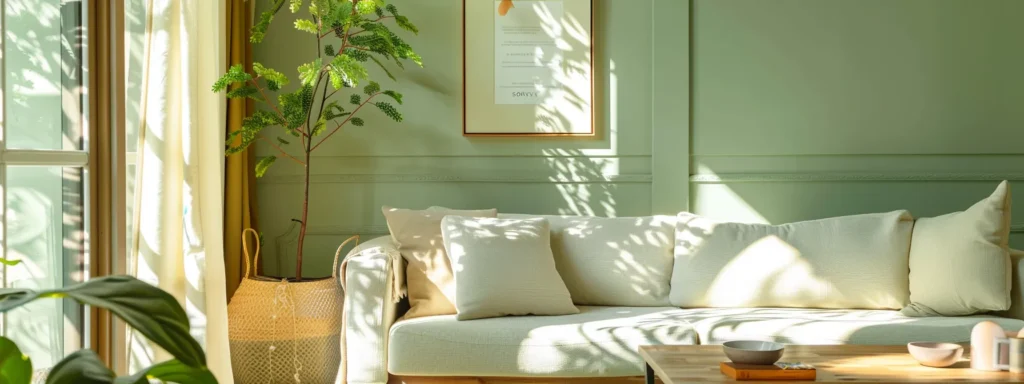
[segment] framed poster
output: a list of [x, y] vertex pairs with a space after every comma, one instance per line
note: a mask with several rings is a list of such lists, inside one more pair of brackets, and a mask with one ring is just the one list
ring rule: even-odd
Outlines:
[[467, 136], [593, 136], [595, 132], [594, 115], [593, 0], [463, 0], [463, 134]]

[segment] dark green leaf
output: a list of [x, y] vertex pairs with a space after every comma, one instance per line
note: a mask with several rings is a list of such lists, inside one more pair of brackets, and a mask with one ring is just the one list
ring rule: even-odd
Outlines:
[[324, 47], [324, 54], [327, 56], [335, 56], [337, 52], [336, 51], [333, 45], [327, 43]]
[[98, 356], [91, 350], [86, 349], [77, 351], [66, 357], [55, 365], [48, 374], [46, 381], [47, 384], [106, 384], [113, 383], [115, 374], [101, 362]]
[[384, 94], [394, 99], [399, 105], [403, 104], [403, 99], [402, 101], [403, 96], [401, 93], [391, 90], [387, 90], [382, 92]]
[[380, 91], [381, 88], [379, 84], [373, 81], [370, 81], [364, 88], [364, 94], [368, 96], [371, 96], [375, 94]]
[[398, 10], [396, 6], [392, 4], [387, 4], [385, 8], [392, 16], [397, 16], [398, 14]]
[[337, 101], [330, 101], [324, 108], [322, 117], [326, 120], [331, 120], [350, 114], [345, 112], [343, 107], [341, 107]]
[[33, 374], [31, 361], [28, 356], [24, 355], [13, 341], [4, 337], [0, 337], [0, 383], [23, 384], [30, 384]]
[[414, 24], [410, 22], [408, 18], [404, 16], [395, 16], [396, 25], [405, 30], [413, 33], [418, 35], [419, 30]]
[[285, 127], [290, 131], [302, 126], [306, 121], [309, 109], [312, 105], [313, 93], [313, 87], [310, 85], [304, 85], [303, 87], [293, 92], [279, 95], [278, 100], [281, 107], [281, 111], [285, 119]]
[[400, 112], [392, 105], [386, 102], [377, 102], [373, 104], [379, 109], [386, 115], [393, 120], [397, 122], [403, 121], [403, 118]]
[[356, 94], [352, 94], [350, 97], [350, 103], [354, 105], [360, 105], [362, 99], [360, 95]]
[[276, 140], [280, 143], [284, 145], [289, 145], [290, 143], [290, 142], [280, 137], [277, 137]]
[[277, 160], [277, 156], [267, 156], [269, 157], [264, 157], [259, 160], [255, 167], [255, 173], [257, 178], [263, 177], [271, 165]]
[[[280, 125], [286, 125], [276, 113], [274, 113], [264, 110], [257, 110], [251, 115], [243, 119], [241, 129], [228, 134], [226, 153], [228, 155], [234, 154], [242, 151], [258, 139], [261, 131], [269, 126]], [[240, 138], [240, 142], [235, 144], [235, 137]]]
[[363, 127], [364, 123], [363, 119], [357, 117], [353, 117], [350, 121], [352, 125], [361, 127], [362, 125]]
[[250, 98], [257, 101], [263, 101], [260, 95], [258, 90], [254, 87], [250, 85], [244, 85], [244, 86], [233, 89], [227, 93], [227, 98]]
[[351, 48], [346, 48], [344, 54], [348, 55], [355, 60], [360, 62], [364, 62], [368, 60], [371, 56], [371, 55], [365, 51], [359, 49]]
[[191, 367], [182, 363], [177, 360], [169, 360], [146, 368], [130, 376], [120, 377], [113, 381], [114, 384], [148, 384], [151, 379], [163, 382], [171, 382], [181, 384], [218, 384], [212, 373], [206, 368]]
[[80, 303], [107, 310], [123, 320], [134, 329], [178, 359], [191, 366], [205, 366], [205, 355], [200, 345], [189, 333], [189, 320], [184, 310], [175, 298], [166, 292], [156, 287], [129, 276], [105, 276], [64, 288], [43, 291], [17, 290], [0, 293], [0, 312], [6, 312], [40, 298], [59, 298], [68, 297]]

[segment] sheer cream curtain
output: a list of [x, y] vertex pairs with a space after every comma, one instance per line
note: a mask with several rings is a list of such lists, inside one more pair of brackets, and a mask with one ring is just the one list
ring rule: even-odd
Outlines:
[[[138, 151], [131, 252], [129, 256], [129, 270], [142, 280], [155, 284], [177, 297], [190, 317], [192, 334], [206, 350], [208, 365], [221, 383], [232, 383], [227, 327], [227, 308], [223, 251], [223, 191], [225, 96], [210, 91], [212, 85], [225, 68], [225, 1], [205, 0], [145, 0], [147, 12]], [[132, 370], [171, 358], [166, 353], [151, 345], [142, 337], [129, 335], [129, 364]]]

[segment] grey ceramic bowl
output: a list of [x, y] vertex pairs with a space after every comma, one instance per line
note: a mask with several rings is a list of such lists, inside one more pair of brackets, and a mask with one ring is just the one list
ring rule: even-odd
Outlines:
[[935, 367], [939, 368], [951, 366], [959, 361], [963, 355], [964, 349], [961, 345], [950, 343], [924, 342], [912, 342], [908, 344], [908, 351], [910, 355], [922, 365], [930, 367]]
[[733, 363], [742, 364], [770, 365], [775, 363], [782, 357], [785, 347], [781, 344], [773, 342], [746, 340], [737, 340], [723, 343], [723, 349], [726, 355]]

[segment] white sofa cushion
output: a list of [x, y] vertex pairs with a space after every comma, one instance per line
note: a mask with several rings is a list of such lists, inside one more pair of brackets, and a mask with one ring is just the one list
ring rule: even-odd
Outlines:
[[450, 259], [455, 280], [457, 319], [465, 320], [514, 315], [561, 315], [578, 313], [578, 309], [573, 305], [570, 295], [556, 269], [551, 249], [548, 222], [543, 219], [509, 219], [470, 217], [449, 215], [443, 218], [441, 225], [444, 246]]
[[385, 205], [382, 210], [394, 243], [407, 263], [406, 274], [408, 295], [411, 307], [403, 317], [409, 318], [457, 313], [454, 306], [455, 289], [453, 272], [442, 241], [440, 223], [444, 216], [451, 214], [464, 216], [485, 217], [495, 217], [497, 213], [496, 209], [482, 210], [453, 210], [441, 207], [433, 207], [427, 210], [414, 210], [394, 208]]
[[674, 270], [671, 280], [671, 305], [689, 308], [712, 307], [766, 307], [900, 309], [908, 303], [908, 259], [913, 223], [908, 211], [839, 217], [774, 226], [770, 225], [719, 222], [685, 212], [678, 215]]
[[578, 305], [635, 306], [669, 306], [669, 283], [672, 270], [675, 220], [674, 216], [657, 216], [610, 218], [575, 216], [538, 216], [514, 214], [499, 214], [499, 217], [541, 217], [550, 222], [552, 248], [557, 268], [571, 294], [573, 302]]
[[412, 319], [398, 322], [390, 330], [388, 372], [398, 375], [422, 376], [582, 377], [615, 376], [637, 376], [642, 374], [643, 360], [637, 353], [640, 345], [677, 344], [697, 344], [696, 334], [688, 324], [676, 317], [684, 310], [667, 307], [591, 307], [583, 306], [579, 314], [562, 316], [536, 316], [495, 318], [458, 322], [453, 315]]
[[819, 345], [842, 344], [883, 345], [902, 345], [912, 341], [957, 342], [968, 342], [973, 326], [984, 320], [994, 321], [1006, 330], [1019, 331], [1024, 325], [1022, 320], [990, 316], [952, 317], [908, 317], [895, 310], [843, 310], [776, 308], [709, 308], [687, 310], [683, 318], [690, 322], [699, 335], [701, 344], [720, 344], [725, 341], [741, 339], [752, 339], [794, 344], [815, 344]]
[[1008, 245], [1010, 225], [1011, 194], [1009, 184], [1004, 180], [991, 195], [964, 211], [931, 218], [920, 218], [915, 225], [910, 255], [910, 305], [903, 309], [903, 313], [909, 316], [958, 316], [984, 312], [1009, 310], [1011, 303], [1011, 262]]

